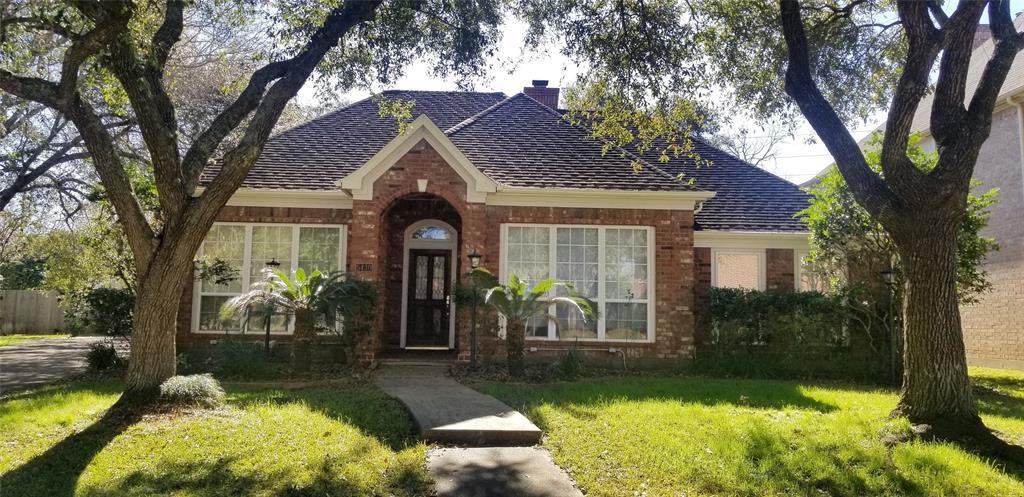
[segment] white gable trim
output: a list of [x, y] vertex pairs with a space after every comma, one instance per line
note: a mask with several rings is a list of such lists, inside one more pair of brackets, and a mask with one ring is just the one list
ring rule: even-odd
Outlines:
[[451, 141], [424, 113], [409, 124], [404, 134], [398, 136], [393, 139], [357, 170], [342, 179], [339, 183], [341, 188], [351, 193], [352, 199], [369, 200], [373, 199], [373, 183], [379, 178], [418, 143], [423, 140], [433, 147], [452, 168], [467, 184], [467, 202], [483, 203], [487, 193], [495, 192], [497, 187], [496, 183], [478, 170], [460, 150]]

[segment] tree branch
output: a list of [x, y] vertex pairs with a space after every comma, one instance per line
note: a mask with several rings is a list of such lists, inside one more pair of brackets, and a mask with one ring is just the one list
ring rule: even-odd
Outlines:
[[959, 139], [960, 129], [966, 109], [964, 104], [967, 76], [973, 51], [973, 41], [980, 17], [985, 7], [985, 2], [961, 2], [942, 30], [942, 54], [930, 118], [930, 131], [934, 138], [938, 149], [945, 147], [953, 140]]
[[835, 159], [839, 169], [857, 200], [878, 219], [893, 220], [897, 217], [898, 200], [885, 183], [868, 165], [859, 147], [831, 105], [827, 102], [814, 81], [811, 73], [809, 47], [800, 11], [800, 3], [796, 0], [780, 0], [781, 20], [784, 36], [788, 49], [788, 60], [785, 84], [786, 92], [792, 97]]
[[887, 117], [882, 146], [880, 163], [887, 183], [896, 194], [905, 199], [915, 196], [920, 190], [916, 188], [924, 177], [907, 155], [907, 151], [913, 119], [921, 100], [928, 91], [930, 71], [941, 47], [941, 32], [933, 26], [927, 6], [924, 2], [904, 1], [897, 5], [909, 46], [904, 65], [904, 69], [897, 84]]
[[[251, 113], [255, 110], [255, 114], [240, 142], [224, 156], [224, 164], [211, 185], [198, 200], [200, 210], [210, 208], [209, 202], [221, 207], [240, 186], [262, 150], [263, 144], [288, 101], [292, 98], [326, 54], [351, 28], [372, 19], [381, 1], [348, 1], [334, 8], [323, 24], [294, 57], [265, 66], [254, 73], [242, 94], [214, 119], [213, 123], [195, 140], [185, 156], [182, 166], [185, 172], [185, 187], [187, 192], [193, 192], [208, 161], [223, 139]], [[276, 79], [281, 79], [262, 96], [266, 85]]]

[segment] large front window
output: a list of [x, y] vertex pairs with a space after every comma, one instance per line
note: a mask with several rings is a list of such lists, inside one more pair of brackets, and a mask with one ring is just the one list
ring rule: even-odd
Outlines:
[[596, 302], [601, 316], [597, 321], [585, 322], [575, 310], [563, 305], [551, 305], [548, 313], [556, 318], [553, 322], [544, 315], [527, 322], [527, 337], [556, 339], [613, 340], [653, 340], [653, 311], [651, 289], [653, 229], [645, 227], [570, 226], [566, 225], [503, 225], [504, 282], [514, 273], [532, 286], [545, 278], [552, 277], [572, 284], [578, 293]]
[[[344, 269], [345, 226], [217, 223], [210, 229], [198, 254], [208, 258], [218, 258], [230, 264], [237, 272], [238, 278], [227, 284], [219, 284], [204, 281], [198, 285], [197, 314], [194, 327], [198, 332], [211, 333], [240, 332], [243, 324], [238, 320], [223, 320], [220, 316], [220, 307], [231, 298], [240, 294], [262, 278], [268, 262], [274, 261], [281, 264], [276, 268], [293, 275], [295, 268], [302, 268], [308, 273], [316, 269], [324, 273]], [[278, 315], [271, 320], [271, 332], [276, 333], [287, 333], [291, 331], [288, 316]], [[263, 329], [265, 317], [253, 314], [248, 327]]]

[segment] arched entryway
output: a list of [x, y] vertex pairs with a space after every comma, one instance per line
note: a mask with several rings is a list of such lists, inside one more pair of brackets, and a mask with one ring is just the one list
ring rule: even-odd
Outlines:
[[457, 348], [454, 300], [452, 296], [459, 269], [461, 217], [456, 209], [443, 198], [428, 193], [407, 195], [394, 202], [385, 214], [387, 253], [387, 274], [385, 278], [383, 348], [387, 350], [452, 350]]

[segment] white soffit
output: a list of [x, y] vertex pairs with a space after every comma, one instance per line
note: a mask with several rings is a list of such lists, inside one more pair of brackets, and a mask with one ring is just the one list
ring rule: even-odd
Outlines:
[[694, 231], [694, 247], [721, 248], [777, 248], [782, 249], [809, 250], [809, 232], [762, 232], [740, 231]]

